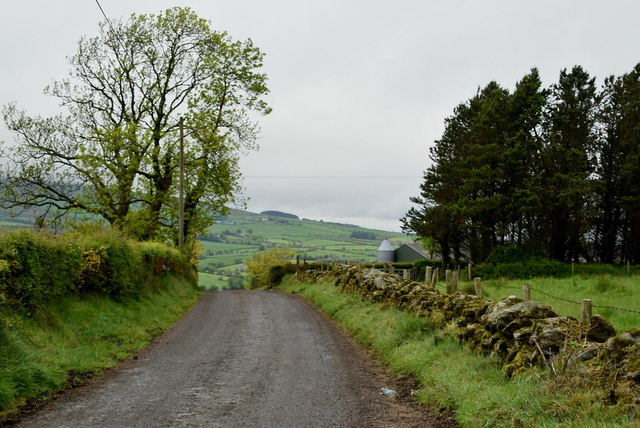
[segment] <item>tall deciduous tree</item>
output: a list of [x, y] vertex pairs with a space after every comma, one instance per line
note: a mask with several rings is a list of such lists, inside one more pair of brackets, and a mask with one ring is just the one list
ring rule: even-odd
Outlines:
[[238, 153], [256, 148], [257, 125], [251, 117], [252, 112], [267, 114], [271, 111], [262, 98], [268, 93], [265, 74], [258, 72], [263, 63], [263, 53], [250, 41], [234, 41], [226, 33], [212, 30], [209, 23], [187, 8], [173, 8], [157, 15], [132, 15], [128, 20], [102, 23], [98, 37], [80, 39], [76, 55], [70, 58], [71, 70], [69, 77], [48, 87], [46, 93], [59, 99], [68, 112], [51, 118], [32, 117], [12, 105], [5, 107], [4, 116], [7, 127], [16, 133], [19, 145], [2, 147], [11, 162], [4, 171], [2, 202], [5, 207], [46, 207], [64, 213], [79, 211], [100, 216], [112, 224], [127, 229], [144, 240], [164, 235], [174, 238], [177, 213], [179, 118], [184, 120], [184, 163], [186, 173], [185, 232], [192, 237], [212, 222], [215, 214], [226, 211], [228, 204], [239, 197]]

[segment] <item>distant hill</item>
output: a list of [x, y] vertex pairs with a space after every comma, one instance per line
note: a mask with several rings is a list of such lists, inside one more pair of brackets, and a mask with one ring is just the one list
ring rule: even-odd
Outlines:
[[[206, 234], [198, 238], [202, 247], [198, 268], [200, 285], [204, 287], [217, 289], [232, 288], [242, 288], [246, 275], [244, 261], [252, 257], [255, 252], [274, 246], [285, 246], [294, 250], [298, 258], [309, 261], [340, 262], [371, 262], [376, 260], [378, 247], [383, 239], [387, 238], [397, 247], [404, 243], [409, 243], [413, 240], [405, 234], [365, 228], [355, 225], [300, 219], [295, 215], [273, 210], [265, 211], [259, 214], [240, 210], [232, 210], [228, 215], [217, 218], [216, 223], [210, 227]], [[0, 210], [0, 227], [11, 228], [26, 228], [33, 227], [34, 215], [22, 215], [14, 218], [6, 211]]]
[[299, 217], [296, 215], [279, 211], [271, 210], [267, 210], [269, 211], [265, 211], [261, 212], [261, 214], [266, 215], [270, 215], [279, 217], [288, 218], [299, 220]]
[[227, 288], [240, 286], [246, 275], [244, 261], [253, 256], [255, 252], [274, 246], [286, 246], [294, 250], [297, 256], [308, 261], [342, 262], [346, 261], [371, 262], [377, 260], [377, 250], [383, 239], [388, 238], [397, 247], [404, 243], [409, 243], [413, 240], [405, 234], [364, 228], [355, 225], [300, 219], [293, 215], [286, 216], [275, 215], [281, 211], [265, 211], [260, 214], [237, 210], [232, 210], [229, 215], [218, 219], [217, 223], [210, 227], [208, 233], [200, 238], [203, 249], [198, 268], [200, 272], [200, 284], [208, 288]]

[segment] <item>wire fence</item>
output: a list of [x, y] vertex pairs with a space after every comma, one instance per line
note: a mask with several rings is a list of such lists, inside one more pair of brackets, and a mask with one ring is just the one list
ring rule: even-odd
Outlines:
[[[529, 299], [529, 296], [532, 291], [540, 294], [555, 300], [577, 305], [582, 307], [584, 321], [585, 317], [585, 310], [589, 312], [586, 315], [587, 319], [591, 319], [591, 312], [592, 308], [607, 309], [623, 312], [636, 314], [640, 314], [640, 310], [626, 308], [610, 305], [598, 305], [592, 304], [592, 299], [583, 299], [579, 301], [568, 298], [558, 296], [536, 288], [531, 287], [529, 284], [525, 284], [520, 287], [501, 284], [482, 283], [482, 287], [480, 287], [480, 278], [475, 278], [478, 282], [478, 287], [475, 292], [482, 298], [482, 288], [487, 286], [498, 289], [508, 289], [517, 290], [524, 294], [525, 299]], [[453, 278], [448, 275], [453, 271], [447, 271], [447, 277], [443, 285], [439, 277], [439, 272], [431, 272], [435, 274], [430, 278], [418, 278], [418, 271], [415, 269], [384, 268], [379, 270], [399, 276], [404, 279], [419, 282], [423, 280], [435, 288], [440, 288], [446, 293], [457, 290], [457, 280], [455, 278], [456, 285], [451, 287], [450, 280]], [[525, 293], [524, 289], [524, 285], [529, 289]], [[456, 272], [456, 278], [460, 275]], [[429, 275], [429, 269], [426, 274]]]
[[[582, 305], [581, 301], [572, 300], [554, 295], [536, 288], [530, 287], [530, 290], [541, 294], [547, 297], [560, 301], [562, 301], [578, 305]], [[610, 309], [632, 313], [640, 314], [640, 310], [627, 309], [609, 305], [592, 305], [593, 308], [605, 308]], [[522, 291], [522, 288], [513, 286], [501, 285], [497, 285], [496, 288], [504, 288], [518, 290]]]
[[[536, 288], [529, 287], [529, 290], [539, 293], [549, 298], [564, 302], [579, 305], [584, 304], [580, 301], [579, 301], [557, 296]], [[402, 276], [406, 279], [417, 280], [417, 271], [414, 269], [409, 270], [395, 269], [390, 272]], [[640, 314], [640, 310], [631, 309], [608, 305], [591, 305], [592, 308], [608, 309], [630, 313]], [[483, 286], [489, 286], [493, 288], [503, 289], [510, 289], [517, 290], [521, 292], [523, 291], [522, 287], [511, 286], [507, 285], [496, 285], [484, 283]], [[436, 282], [435, 286], [446, 291], [450, 289], [446, 284]]]

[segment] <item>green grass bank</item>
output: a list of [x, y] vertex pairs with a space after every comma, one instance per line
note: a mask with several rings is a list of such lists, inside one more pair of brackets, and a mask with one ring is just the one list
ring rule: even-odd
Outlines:
[[130, 240], [117, 231], [90, 226], [57, 235], [39, 232], [17, 231], [0, 235], [0, 421], [9, 419], [21, 406], [36, 404], [57, 391], [65, 389], [116, 364], [146, 346], [157, 335], [167, 329], [196, 302], [200, 293], [196, 285], [195, 269], [190, 256], [161, 243], [142, 243]]
[[420, 382], [419, 400], [433, 408], [446, 408], [453, 411], [457, 422], [464, 427], [635, 427], [639, 421], [630, 419], [622, 409], [606, 404], [605, 391], [596, 387], [588, 376], [577, 373], [567, 373], [561, 376], [553, 376], [542, 370], [535, 371], [509, 379], [505, 376], [499, 361], [488, 356], [474, 354], [458, 342], [453, 331], [437, 329], [430, 320], [416, 317], [408, 313], [364, 300], [359, 295], [343, 293], [340, 288], [330, 283], [303, 284], [288, 276], [280, 286], [281, 290], [302, 295], [329, 315], [361, 344], [374, 350], [381, 360], [398, 376], [413, 376]]

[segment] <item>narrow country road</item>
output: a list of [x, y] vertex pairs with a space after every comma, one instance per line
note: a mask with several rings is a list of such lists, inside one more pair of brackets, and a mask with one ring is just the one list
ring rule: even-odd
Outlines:
[[371, 362], [364, 351], [358, 348], [318, 311], [299, 297], [271, 291], [225, 291], [206, 293], [198, 304], [184, 318], [151, 346], [100, 379], [65, 394], [19, 422], [20, 427], [344, 427], [436, 427], [451, 426], [449, 422], [430, 415], [422, 408], [410, 405], [398, 397], [379, 395], [380, 388], [394, 386], [381, 369]]

